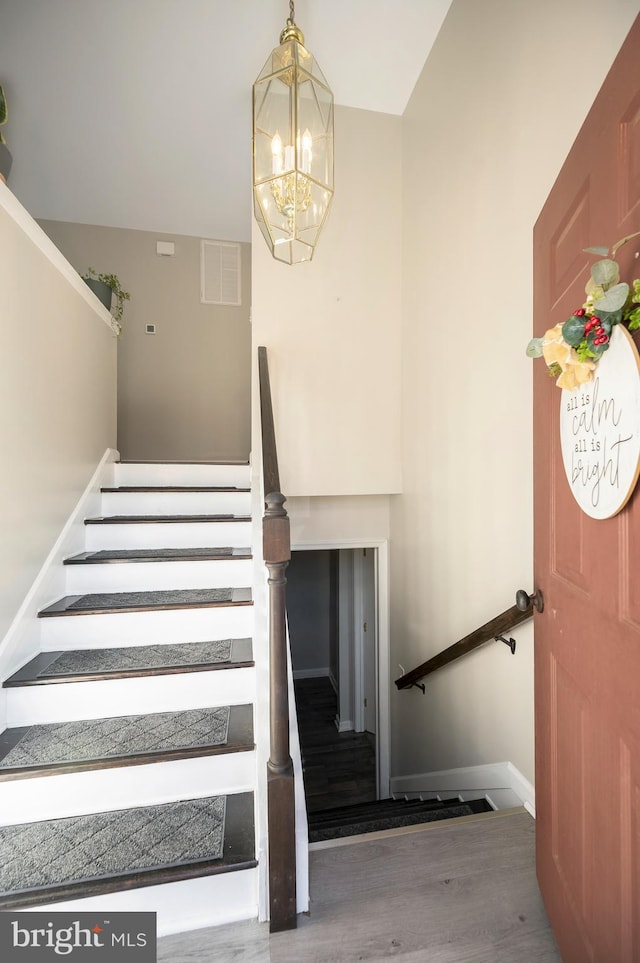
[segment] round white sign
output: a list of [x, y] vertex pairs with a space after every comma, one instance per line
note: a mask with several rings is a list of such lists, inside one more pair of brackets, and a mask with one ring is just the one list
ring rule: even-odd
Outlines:
[[640, 471], [640, 360], [634, 342], [625, 327], [618, 325], [613, 328], [610, 346], [597, 365], [594, 380], [571, 391], [562, 390], [560, 417], [560, 440], [565, 471], [573, 494], [583, 511], [595, 519], [611, 518], [622, 509], [634, 490]]

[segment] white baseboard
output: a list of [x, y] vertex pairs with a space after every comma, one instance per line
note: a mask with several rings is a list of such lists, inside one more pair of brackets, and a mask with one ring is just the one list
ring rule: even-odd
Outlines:
[[513, 764], [508, 762], [475, 766], [391, 778], [391, 794], [398, 794], [406, 792], [452, 793], [474, 791], [490, 793], [497, 790], [511, 790], [520, 800], [529, 813], [535, 818], [535, 788]]
[[355, 727], [355, 724], [353, 720], [341, 720], [339, 716], [336, 716], [335, 721], [336, 728], [340, 733], [348, 731], [353, 731]]
[[[38, 611], [65, 593], [65, 574], [62, 563], [64, 558], [85, 549], [85, 533], [84, 518], [90, 514], [100, 514], [100, 486], [109, 484], [113, 475], [113, 464], [120, 455], [115, 449], [107, 449], [31, 586], [0, 645], [0, 679], [5, 679], [40, 651], [40, 627], [37, 620]], [[6, 728], [6, 689], [0, 699], [0, 730]]]
[[294, 680], [326, 677], [331, 680], [331, 674], [329, 668], [325, 667], [326, 668], [318, 668], [293, 670], [293, 676]]

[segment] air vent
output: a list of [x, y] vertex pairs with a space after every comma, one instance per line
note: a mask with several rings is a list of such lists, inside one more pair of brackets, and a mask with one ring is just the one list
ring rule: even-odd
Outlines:
[[201, 303], [234, 306], [241, 306], [241, 244], [235, 243], [201, 240]]

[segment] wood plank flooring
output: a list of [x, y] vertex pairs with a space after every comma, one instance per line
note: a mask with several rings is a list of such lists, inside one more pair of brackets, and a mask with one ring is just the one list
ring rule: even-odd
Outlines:
[[376, 800], [376, 774], [375, 737], [368, 733], [338, 732], [335, 725], [337, 706], [336, 695], [328, 677], [296, 680], [295, 691], [307, 807], [309, 813], [320, 810]]
[[298, 917], [298, 930], [270, 935], [267, 925], [252, 921], [166, 937], [158, 941], [158, 963], [347, 963], [398, 958], [407, 963], [558, 963], [560, 957], [545, 914], [535, 878], [534, 821], [526, 812], [492, 814], [462, 823], [430, 824], [426, 830], [310, 852], [311, 913]]

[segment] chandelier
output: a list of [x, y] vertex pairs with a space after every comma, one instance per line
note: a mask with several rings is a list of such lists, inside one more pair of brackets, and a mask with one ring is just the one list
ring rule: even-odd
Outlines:
[[280, 37], [280, 45], [273, 50], [253, 87], [253, 188], [255, 217], [274, 258], [289, 264], [311, 259], [330, 206], [333, 194], [333, 95], [314, 57], [304, 46], [304, 36], [294, 20], [294, 2], [290, 0], [290, 13]]

